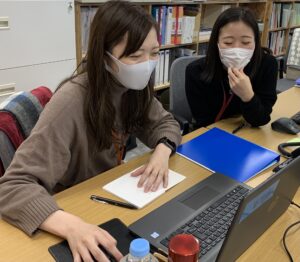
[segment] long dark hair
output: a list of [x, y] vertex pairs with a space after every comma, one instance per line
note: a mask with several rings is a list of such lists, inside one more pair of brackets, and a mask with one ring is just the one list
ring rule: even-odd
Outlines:
[[229, 23], [233, 22], [242, 21], [252, 29], [254, 34], [255, 45], [255, 49], [252, 57], [250, 62], [252, 66], [249, 75], [250, 78], [253, 78], [261, 61], [262, 57], [262, 53], [264, 49], [261, 46], [260, 42], [260, 38], [258, 26], [254, 15], [251, 10], [247, 8], [237, 7], [233, 7], [226, 10], [220, 14], [215, 23], [213, 27], [209, 42], [208, 49], [205, 60], [205, 67], [201, 75], [201, 79], [207, 82], [211, 82], [215, 78], [220, 78], [223, 76], [221, 74], [223, 65], [220, 59], [218, 47], [218, 40], [220, 31], [222, 27]]
[[[96, 141], [96, 152], [110, 147], [112, 142], [112, 131], [114, 128], [114, 124], [116, 112], [112, 102], [112, 97], [111, 90], [115, 85], [119, 85], [110, 73], [105, 69], [104, 60], [112, 59], [107, 55], [106, 51], [111, 52], [114, 47], [123, 40], [127, 33], [127, 45], [121, 57], [127, 56], [137, 51], [143, 43], [149, 32], [153, 28], [157, 29], [157, 25], [151, 16], [142, 7], [126, 1], [109, 1], [100, 6], [94, 18], [90, 28], [90, 35], [87, 55], [81, 69], [80, 74], [87, 72], [88, 79], [87, 90], [87, 94], [85, 104], [85, 116], [87, 120], [88, 130], [94, 137]], [[149, 121], [148, 114], [153, 97], [154, 90], [153, 74], [147, 86], [147, 87], [141, 91], [129, 90], [122, 95], [121, 110], [121, 115], [122, 125], [125, 133], [130, 133], [136, 131], [140, 126], [144, 125]]]

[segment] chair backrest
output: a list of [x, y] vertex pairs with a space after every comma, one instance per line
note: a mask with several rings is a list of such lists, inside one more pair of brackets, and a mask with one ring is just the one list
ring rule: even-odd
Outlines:
[[192, 119], [192, 115], [190, 109], [186, 96], [185, 87], [185, 73], [187, 65], [196, 60], [205, 56], [187, 56], [181, 57], [176, 59], [172, 64], [170, 70], [170, 109], [174, 114], [184, 118], [191, 123]]
[[0, 104], [0, 177], [2, 176], [9, 165], [13, 157], [15, 152], [21, 143], [27, 138], [38, 119], [41, 112], [52, 96], [51, 90], [45, 87], [39, 87], [29, 92], [19, 92], [9, 97]]

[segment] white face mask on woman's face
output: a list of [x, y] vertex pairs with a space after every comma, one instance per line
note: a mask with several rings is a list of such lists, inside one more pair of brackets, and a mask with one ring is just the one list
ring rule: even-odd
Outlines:
[[245, 67], [250, 61], [253, 55], [254, 51], [254, 49], [239, 48], [227, 48], [221, 49], [219, 46], [219, 53], [221, 62], [228, 68], [234, 68], [241, 69]]
[[123, 63], [111, 54], [108, 51], [107, 53], [114, 61], [118, 68], [118, 72], [114, 71], [110, 66], [105, 63], [105, 67], [107, 71], [108, 71], [125, 87], [129, 89], [137, 90], [141, 90], [145, 88], [147, 85], [149, 81], [151, 75], [154, 69], [157, 64], [158, 60], [148, 60], [144, 62], [136, 64], [125, 64]]

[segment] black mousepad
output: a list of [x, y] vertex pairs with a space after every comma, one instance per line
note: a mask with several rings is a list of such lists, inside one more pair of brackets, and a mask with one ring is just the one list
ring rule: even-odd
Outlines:
[[[117, 241], [117, 247], [122, 254], [124, 255], [128, 254], [130, 242], [135, 238], [130, 232], [125, 224], [120, 220], [116, 218], [111, 220], [110, 220], [98, 226], [109, 232]], [[55, 261], [60, 262], [73, 262], [73, 257], [67, 241], [66, 240], [64, 241], [59, 243], [55, 245], [49, 247], [49, 251], [52, 256], [54, 257]], [[104, 249], [104, 253], [109, 257], [110, 261], [115, 261], [114, 259], [109, 256], [105, 251]]]

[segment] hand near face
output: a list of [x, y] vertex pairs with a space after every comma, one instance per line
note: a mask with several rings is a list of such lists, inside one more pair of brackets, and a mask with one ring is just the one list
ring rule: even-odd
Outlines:
[[171, 153], [171, 149], [163, 144], [158, 144], [156, 147], [147, 164], [138, 169], [130, 175], [137, 177], [137, 176], [141, 176], [138, 183], [138, 187], [144, 187], [144, 192], [156, 191], [161, 183], [163, 183], [163, 187], [167, 187], [168, 183], [168, 165], [169, 157]]
[[254, 94], [251, 83], [249, 77], [243, 72], [243, 68], [239, 70], [235, 68], [228, 68], [228, 75], [230, 87], [234, 94], [235, 94], [240, 97], [243, 102], [248, 102], [253, 98]]

